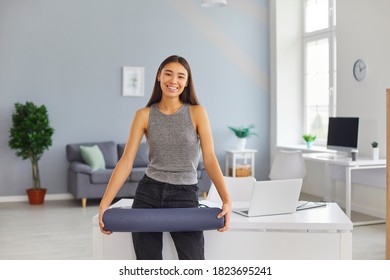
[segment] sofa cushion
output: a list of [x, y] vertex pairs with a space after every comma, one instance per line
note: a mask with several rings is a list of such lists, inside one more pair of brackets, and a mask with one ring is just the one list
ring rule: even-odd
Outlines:
[[[149, 153], [148, 146], [146, 142], [141, 142], [135, 158], [134, 160], [133, 167], [145, 167], [147, 166], [149, 162], [149, 157], [148, 159]], [[119, 144], [117, 145], [118, 149], [118, 154], [119, 158], [122, 156], [125, 148], [125, 144]]]
[[104, 170], [100, 170], [91, 174], [91, 183], [96, 184], [107, 184], [110, 178], [113, 171], [113, 169], [106, 169]]
[[74, 172], [77, 173], [91, 174], [93, 173], [92, 168], [88, 165], [84, 163], [75, 161], [74, 161], [69, 164], [69, 169]]
[[99, 147], [103, 154], [106, 165], [106, 168], [114, 168], [117, 163], [118, 159], [118, 157], [116, 145], [114, 141], [109, 141], [105, 142], [88, 142], [76, 144], [70, 144], [66, 145], [66, 151], [67, 159], [69, 162], [76, 161], [83, 162], [80, 151], [80, 146], [91, 146], [96, 145]]
[[143, 143], [145, 142], [141, 143], [137, 152], [136, 157], [135, 157], [133, 166], [136, 167], [146, 167], [149, 163], [149, 151], [147, 143]]
[[94, 146], [80, 146], [80, 152], [83, 159], [85, 163], [91, 167], [92, 171], [95, 171], [105, 169], [105, 162], [104, 157], [100, 149], [97, 145], [92, 145]]
[[134, 167], [131, 172], [129, 177], [129, 181], [137, 182], [140, 181], [145, 174], [147, 168], [145, 167]]
[[121, 158], [124, 152], [125, 146], [125, 144], [121, 143], [122, 144], [117, 144], [117, 148], [118, 158], [119, 159]]

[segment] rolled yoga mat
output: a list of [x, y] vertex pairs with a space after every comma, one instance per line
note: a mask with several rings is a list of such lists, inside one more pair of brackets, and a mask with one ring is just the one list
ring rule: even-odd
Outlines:
[[113, 232], [177, 232], [194, 231], [215, 230], [224, 226], [224, 217], [219, 219], [217, 216], [222, 210], [219, 208], [212, 207], [208, 208], [138, 208], [134, 209], [130, 208], [110, 208], [105, 211], [103, 217], [104, 229]]

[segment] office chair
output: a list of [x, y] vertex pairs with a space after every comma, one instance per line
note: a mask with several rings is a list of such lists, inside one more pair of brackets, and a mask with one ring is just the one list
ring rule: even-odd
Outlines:
[[306, 172], [305, 163], [301, 151], [295, 150], [297, 151], [286, 151], [280, 150], [282, 151], [278, 151], [272, 163], [272, 164], [269, 176], [270, 180], [291, 179], [297, 179], [301, 178], [302, 180], [306, 176]]
[[[231, 198], [232, 202], [239, 201], [245, 201], [249, 202], [251, 196], [253, 184], [256, 181], [254, 177], [228, 177], [224, 177], [226, 183], [227, 189]], [[208, 193], [207, 200], [213, 202], [217, 203], [221, 203], [220, 197], [214, 184], [212, 184]]]

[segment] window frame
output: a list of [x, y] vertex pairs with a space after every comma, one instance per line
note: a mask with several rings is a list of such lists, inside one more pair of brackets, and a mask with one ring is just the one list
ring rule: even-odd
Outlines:
[[[337, 94], [337, 72], [336, 35], [336, 20], [335, 16], [336, 4], [336, 0], [328, 0], [328, 9], [329, 25], [327, 28], [310, 32], [305, 32], [306, 16], [305, 6], [307, 0], [302, 0], [303, 18], [302, 32], [303, 36], [302, 40], [303, 54], [302, 74], [303, 94], [302, 102], [303, 114], [302, 126], [304, 130], [304, 133], [311, 133], [308, 130], [307, 123], [308, 107], [306, 102], [308, 93], [306, 86], [307, 84], [306, 78], [307, 52], [307, 47], [309, 43], [323, 39], [328, 39], [329, 57], [329, 85], [328, 89], [329, 93], [329, 100], [328, 111], [329, 117], [336, 116], [337, 100], [336, 98]], [[317, 138], [316, 144], [322, 146], [326, 146], [326, 139]]]

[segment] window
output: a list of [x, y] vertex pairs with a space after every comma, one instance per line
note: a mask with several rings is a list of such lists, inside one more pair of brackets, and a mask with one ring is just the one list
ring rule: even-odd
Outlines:
[[303, 77], [304, 81], [304, 102], [303, 106], [304, 110], [304, 117], [303, 126], [306, 133], [317, 135], [317, 144], [326, 144], [327, 135], [328, 117], [335, 116], [336, 106], [336, 30], [335, 9], [335, 0], [303, 0], [304, 6], [304, 34], [303, 38], [304, 56], [304, 73]]

